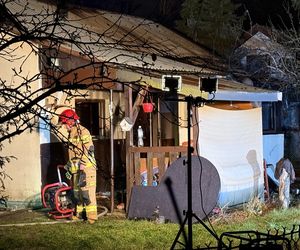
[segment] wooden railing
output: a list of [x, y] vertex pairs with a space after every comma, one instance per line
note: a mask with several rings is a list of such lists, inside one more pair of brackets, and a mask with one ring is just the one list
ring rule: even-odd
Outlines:
[[154, 169], [157, 174], [157, 182], [159, 183], [165, 172], [168, 166], [178, 158], [187, 155], [187, 146], [164, 146], [160, 147], [130, 147], [127, 153], [126, 160], [126, 179], [127, 205], [130, 200], [131, 190], [134, 185], [142, 185], [142, 174], [147, 177], [146, 183], [151, 186], [153, 181]]

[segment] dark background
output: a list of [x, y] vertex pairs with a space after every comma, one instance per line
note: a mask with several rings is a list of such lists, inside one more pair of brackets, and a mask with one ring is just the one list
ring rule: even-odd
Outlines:
[[[166, 26], [171, 28], [175, 26], [175, 20], [180, 19], [180, 12], [181, 6], [184, 0], [147, 0], [149, 1], [141, 0], [93, 0], [89, 1], [85, 0], [75, 0], [76, 4], [88, 7], [119, 12], [120, 13], [143, 17], [156, 21]], [[264, 25], [269, 24], [271, 20], [278, 28], [283, 28], [282, 21], [289, 27], [290, 23], [285, 7], [285, 2], [289, 2], [289, 0], [285, 1], [281, 0], [231, 0], [234, 4], [241, 4], [237, 12], [238, 15], [246, 15], [248, 9], [252, 25], [256, 24]], [[248, 30], [250, 23], [249, 17], [244, 24], [244, 28]], [[162, 13], [162, 8], [166, 9], [164, 13]], [[299, 26], [299, 20], [297, 20], [296, 25]], [[296, 13], [292, 11], [292, 15]]]

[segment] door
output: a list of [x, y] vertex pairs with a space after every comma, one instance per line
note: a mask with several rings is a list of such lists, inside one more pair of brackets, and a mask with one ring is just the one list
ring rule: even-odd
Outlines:
[[109, 135], [110, 131], [106, 129], [106, 121], [107, 119], [105, 115], [105, 102], [103, 99], [97, 100], [82, 100], [78, 99], [75, 103], [76, 112], [80, 118], [80, 123], [89, 130], [91, 135], [93, 139], [93, 143], [95, 148], [95, 156], [97, 163], [97, 192], [106, 192], [110, 190], [110, 144]]

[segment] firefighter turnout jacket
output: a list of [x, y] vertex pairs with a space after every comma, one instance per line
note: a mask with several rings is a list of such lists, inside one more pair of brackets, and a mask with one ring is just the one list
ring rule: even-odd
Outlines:
[[65, 167], [67, 171], [66, 177], [68, 178], [72, 177], [73, 181], [74, 199], [75, 204], [76, 202], [76, 216], [82, 217], [84, 211], [85, 211], [87, 219], [92, 222], [97, 220], [97, 213], [96, 190], [96, 163], [94, 153], [94, 147], [91, 136], [88, 130], [77, 122], [70, 130], [68, 139], [69, 147], [68, 151], [69, 155], [69, 160]]

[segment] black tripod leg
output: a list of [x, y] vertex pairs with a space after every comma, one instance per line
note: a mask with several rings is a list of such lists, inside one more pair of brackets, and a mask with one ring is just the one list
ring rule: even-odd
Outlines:
[[171, 200], [177, 216], [178, 221], [181, 226], [179, 231], [171, 247], [171, 249], [174, 249], [177, 241], [178, 243], [178, 239], [182, 231], [184, 239], [185, 240], [185, 244], [187, 244], [188, 241], [186, 233], [184, 229], [185, 224], [187, 220], [187, 215], [182, 223], [181, 218], [177, 203], [175, 198], [174, 193], [171, 186], [172, 186], [172, 182], [170, 178], [167, 178], [165, 181], [165, 183], [167, 187]]
[[202, 224], [203, 227], [209, 232], [210, 232], [211, 235], [215, 237], [215, 239], [217, 239], [219, 243], [219, 239], [218, 237], [215, 233], [215, 232], [212, 231], [203, 221], [204, 220], [202, 220], [194, 213], [191, 215], [195, 218], [196, 218], [197, 221]]
[[188, 216], [186, 216], [180, 227], [180, 228], [175, 238], [171, 247], [171, 249], [174, 249], [176, 244], [176, 243], [180, 243], [181, 245], [185, 245], [179, 241], [178, 240], [180, 236], [180, 235], [182, 232], [185, 240], [185, 244], [187, 244], [187, 238], [184, 228], [187, 221]]

